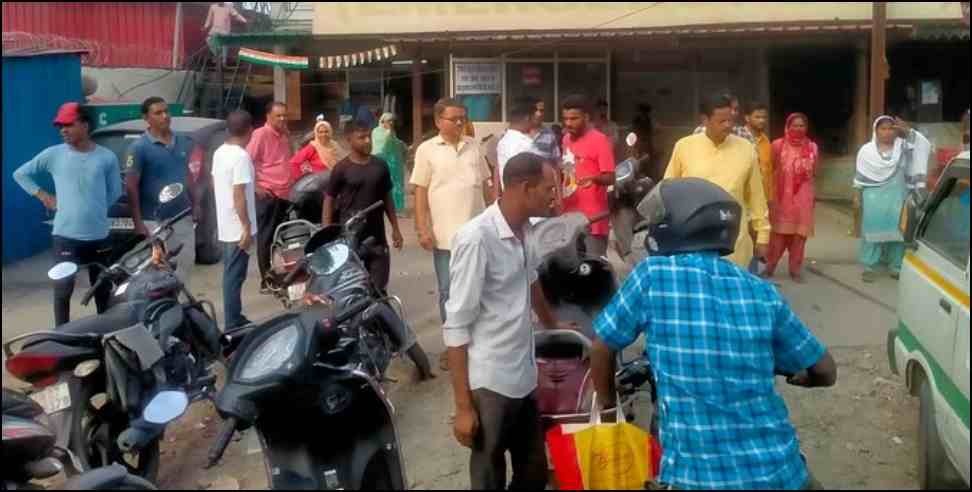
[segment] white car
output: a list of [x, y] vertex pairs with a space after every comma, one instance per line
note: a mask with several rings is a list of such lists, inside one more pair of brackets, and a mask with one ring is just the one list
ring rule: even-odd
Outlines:
[[970, 273], [969, 269], [970, 229], [969, 184], [970, 175], [969, 154], [967, 150], [955, 158], [945, 170], [935, 190], [925, 199], [912, 199], [902, 214], [901, 226], [910, 247], [901, 272], [899, 291], [899, 325], [889, 333], [888, 348], [892, 372], [904, 375], [910, 393], [920, 398], [919, 433], [919, 481], [922, 489], [939, 489], [964, 482], [964, 488], [969, 488], [970, 478], [969, 382], [970, 378]]

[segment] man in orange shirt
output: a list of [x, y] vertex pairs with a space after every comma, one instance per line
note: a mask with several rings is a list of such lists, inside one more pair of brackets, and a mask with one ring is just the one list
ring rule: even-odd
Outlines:
[[763, 103], [757, 102], [750, 104], [745, 115], [746, 124], [747, 128], [753, 136], [763, 183], [764, 191], [768, 205], [772, 206], [775, 196], [775, 177], [774, 164], [772, 160], [772, 144], [767, 132], [768, 118], [769, 120], [768, 106]]

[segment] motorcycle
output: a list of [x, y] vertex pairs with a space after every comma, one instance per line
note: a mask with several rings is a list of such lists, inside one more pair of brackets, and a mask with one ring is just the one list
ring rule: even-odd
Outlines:
[[[169, 261], [179, 250], [169, 251], [164, 240], [171, 236], [171, 226], [190, 212], [186, 210], [160, 224], [153, 233], [110, 267], [104, 268], [94, 285], [84, 294], [82, 302], [87, 305], [97, 288], [109, 282], [119, 302], [104, 313], [79, 319], [48, 331], [30, 333], [6, 341], [3, 346], [8, 372], [32, 385], [32, 396], [51, 418], [59, 447], [72, 450], [79, 466], [68, 462], [69, 471], [74, 474], [111, 463], [121, 463], [132, 473], [155, 481], [159, 464], [159, 441], [165, 426], [139, 426], [139, 416], [158, 388], [177, 387], [189, 393], [191, 401], [207, 398], [212, 391], [216, 377], [210, 371], [210, 363], [221, 360], [221, 341], [211, 303], [197, 301], [171, 271], [173, 266]], [[57, 279], [75, 274], [80, 266], [63, 262], [50, 270], [49, 277]], [[182, 185], [168, 185], [160, 195], [160, 202], [167, 203], [183, 192]], [[179, 303], [179, 293], [186, 295], [187, 303]]]
[[[612, 265], [605, 259], [588, 256], [583, 251], [583, 234], [587, 233], [589, 224], [600, 219], [589, 220], [583, 214], [567, 214], [541, 222], [536, 226], [537, 252], [544, 260], [539, 271], [539, 280], [549, 303], [558, 320], [576, 323], [577, 330], [542, 330], [535, 332], [534, 338], [539, 377], [537, 393], [538, 404], [545, 430], [557, 424], [589, 422], [593, 404], [594, 387], [590, 367], [590, 354], [595, 336], [593, 326], [594, 319], [607, 305], [619, 288]], [[651, 405], [655, 402], [654, 385], [650, 367], [643, 357], [627, 362], [619, 355], [616, 385], [620, 398], [618, 403], [630, 421], [635, 419], [637, 392], [646, 391], [651, 395]], [[602, 409], [602, 417], [606, 418], [616, 412], [615, 408]], [[648, 424], [649, 430], [656, 429], [652, 418]]]
[[628, 266], [633, 266], [636, 261], [646, 256], [642, 248], [643, 238], [636, 237], [646, 229], [641, 225], [643, 219], [637, 211], [637, 206], [650, 192], [657, 183], [645, 173], [645, 167], [651, 157], [647, 155], [638, 158], [634, 157], [638, 141], [636, 133], [629, 133], [626, 138], [626, 144], [631, 156], [617, 165], [615, 185], [609, 190], [609, 200], [612, 228], [616, 240], [615, 251]]
[[[3, 388], [2, 428], [3, 455], [2, 482], [4, 491], [37, 488], [31, 481], [52, 478], [64, 470], [64, 462], [76, 460], [71, 451], [56, 445], [56, 433], [52, 430], [42, 407], [32, 399], [20, 393]], [[153, 483], [130, 473], [121, 465], [111, 465], [90, 470], [71, 478], [63, 486], [63, 490], [157, 490]], [[141, 420], [145, 426], [162, 426], [176, 419], [184, 413], [188, 405], [186, 394], [178, 391], [163, 391], [156, 394], [145, 407]]]
[[292, 187], [289, 198], [290, 204], [286, 213], [288, 220], [277, 226], [271, 248], [271, 269], [267, 274], [267, 285], [271, 292], [281, 303], [285, 309], [290, 309], [303, 298], [307, 282], [296, 280], [284, 287], [284, 279], [297, 268], [297, 264], [304, 255], [303, 250], [305, 245], [320, 228], [319, 223], [322, 216], [323, 195], [330, 175], [329, 170], [321, 173], [309, 174], [303, 177]]
[[307, 286], [302, 309], [278, 315], [244, 337], [235, 350], [226, 383], [216, 398], [216, 407], [225, 422], [209, 454], [210, 467], [220, 460], [235, 432], [255, 427], [263, 450], [272, 489], [326, 489], [379, 490], [404, 489], [408, 485], [394, 417], [395, 410], [381, 384], [391, 380], [384, 375], [394, 354], [405, 352], [427, 368], [428, 360], [405, 321], [402, 302], [379, 291], [371, 282], [362, 258], [367, 256], [373, 237], [358, 243], [358, 227], [368, 213], [384, 205], [380, 201], [350, 218], [346, 224], [327, 226], [315, 233], [305, 246], [305, 256], [283, 282], [285, 286], [305, 274]]

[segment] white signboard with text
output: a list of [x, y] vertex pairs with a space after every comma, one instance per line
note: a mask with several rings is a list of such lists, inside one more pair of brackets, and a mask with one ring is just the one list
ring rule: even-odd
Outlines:
[[460, 62], [455, 64], [455, 95], [486, 94], [502, 94], [502, 64], [491, 62]]

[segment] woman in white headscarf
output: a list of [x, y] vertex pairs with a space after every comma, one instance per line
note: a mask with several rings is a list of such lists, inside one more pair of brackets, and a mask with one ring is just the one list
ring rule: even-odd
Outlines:
[[899, 229], [900, 214], [908, 192], [926, 186], [928, 160], [931, 153], [931, 144], [925, 137], [899, 118], [880, 116], [874, 122], [872, 140], [861, 148], [858, 154], [854, 187], [862, 190], [862, 240], [859, 253], [859, 260], [864, 267], [863, 280], [868, 283], [876, 281], [878, 267], [883, 263], [890, 269], [892, 277], [897, 278], [900, 272], [905, 250], [902, 234]]
[[404, 166], [406, 158], [407, 146], [395, 135], [395, 116], [391, 113], [387, 112], [381, 115], [378, 126], [372, 130], [372, 154], [386, 162], [391, 175], [393, 186], [392, 195], [396, 210], [401, 211], [405, 209], [405, 199]]

